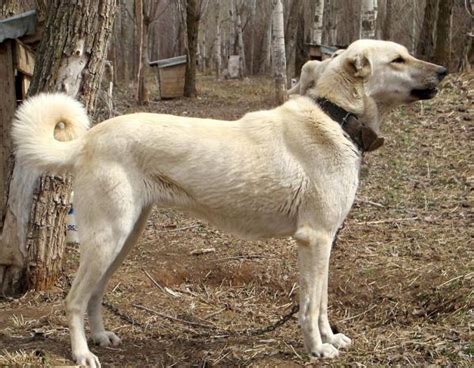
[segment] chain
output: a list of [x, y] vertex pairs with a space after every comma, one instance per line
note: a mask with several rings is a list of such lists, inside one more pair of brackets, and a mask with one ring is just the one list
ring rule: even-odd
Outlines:
[[291, 319], [299, 310], [299, 305], [294, 303], [291, 309], [287, 314], [283, 316], [276, 322], [263, 328], [253, 330], [249, 330], [241, 331], [234, 333], [235, 335], [240, 336], [245, 336], [243, 335], [252, 336], [256, 336], [264, 334], [270, 332], [274, 331], [283, 325]]
[[[272, 332], [279, 328], [291, 319], [299, 310], [299, 305], [294, 303], [291, 309], [287, 314], [280, 317], [278, 321], [262, 328], [254, 329], [248, 329], [240, 331], [231, 331], [220, 329], [216, 327], [217, 330], [221, 330], [223, 334], [218, 336], [221, 338], [226, 338], [244, 336], [255, 336], [262, 335], [266, 333]], [[142, 329], [146, 329], [146, 325], [136, 320], [132, 317], [125, 313], [120, 311], [117, 307], [108, 302], [104, 301], [101, 303], [109, 310], [114, 314], [126, 322], [132, 325], [140, 327]], [[207, 333], [203, 333], [192, 336], [195, 338], [210, 337], [216, 334]]]
[[145, 324], [135, 320], [135, 319], [127, 314], [120, 311], [117, 307], [106, 301], [103, 301], [102, 304], [104, 306], [114, 314], [126, 322], [132, 325], [137, 326], [143, 329], [145, 329]]

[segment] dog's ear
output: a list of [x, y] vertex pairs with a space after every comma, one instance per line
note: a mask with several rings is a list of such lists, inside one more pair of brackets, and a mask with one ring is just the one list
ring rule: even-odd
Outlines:
[[346, 61], [346, 68], [351, 75], [358, 78], [366, 78], [371, 74], [372, 68], [369, 58], [365, 54], [359, 53], [352, 56], [348, 57]]

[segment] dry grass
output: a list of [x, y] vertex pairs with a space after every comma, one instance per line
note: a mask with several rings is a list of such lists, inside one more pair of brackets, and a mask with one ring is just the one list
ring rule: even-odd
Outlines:
[[[474, 350], [472, 339], [472, 315], [473, 257], [471, 221], [472, 155], [472, 75], [450, 76], [437, 99], [397, 110], [386, 121], [383, 130], [387, 143], [381, 150], [366, 156], [358, 199], [340, 235], [331, 260], [330, 296], [331, 314], [335, 327], [353, 338], [354, 345], [336, 360], [317, 362], [317, 366], [471, 366]], [[290, 310], [298, 292], [295, 245], [290, 239], [249, 242], [237, 239], [196, 220], [175, 212], [156, 209], [140, 242], [110, 283], [107, 295], [106, 318], [109, 326], [124, 339], [120, 348], [93, 348], [106, 366], [202, 367], [206, 366], [297, 367], [308, 363], [295, 317], [276, 330], [262, 334], [253, 334], [261, 328], [275, 323]], [[78, 260], [77, 250], [69, 247], [65, 276], [58, 284], [57, 290], [46, 293], [29, 293], [18, 300], [5, 300], [0, 303], [0, 347], [0, 364], [70, 365], [69, 339], [62, 307], [62, 296], [67, 290]], [[272, 106], [271, 83], [267, 79], [215, 82], [208, 77], [199, 80], [200, 98], [153, 102], [145, 109], [176, 114], [233, 119], [248, 111]], [[115, 107], [121, 112], [137, 110], [124, 95]]]

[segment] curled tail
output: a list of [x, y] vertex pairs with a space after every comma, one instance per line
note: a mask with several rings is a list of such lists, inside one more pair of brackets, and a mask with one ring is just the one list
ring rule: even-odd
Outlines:
[[16, 148], [15, 152], [17, 161], [26, 166], [43, 171], [59, 172], [71, 169], [83, 145], [83, 140], [79, 138], [86, 133], [89, 128], [90, 124], [86, 111], [82, 104], [73, 98], [61, 93], [53, 94], [40, 94], [27, 99], [18, 109], [13, 122], [11, 134]]

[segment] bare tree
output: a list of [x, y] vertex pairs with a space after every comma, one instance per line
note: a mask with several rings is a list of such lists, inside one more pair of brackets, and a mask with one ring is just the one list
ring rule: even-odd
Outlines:
[[286, 99], [286, 87], [287, 83], [286, 79], [286, 62], [285, 51], [284, 28], [284, 22], [283, 5], [281, 0], [273, 0], [272, 25], [272, 51], [273, 77], [275, 82], [276, 100], [279, 103], [283, 103]]
[[418, 41], [417, 50], [416, 54], [419, 58], [427, 60], [431, 60], [435, 43], [434, 34], [437, 18], [438, 0], [428, 0], [426, 2], [425, 9], [421, 31]]
[[322, 43], [323, 27], [323, 23], [324, 9], [325, 1], [323, 0], [316, 0], [315, 3], [315, 9], [313, 22], [312, 37], [312, 43], [315, 44], [321, 45]]
[[144, 75], [144, 21], [144, 13], [143, 0], [135, 0], [135, 11], [136, 33], [136, 37], [138, 41], [138, 48], [137, 63], [138, 67], [137, 82], [137, 88], [136, 99], [138, 104], [143, 104], [148, 103], [148, 94], [146, 90]]
[[[65, 243], [65, 220], [69, 206], [70, 182], [69, 177], [44, 176], [37, 182], [38, 174], [27, 170], [16, 164], [11, 181], [7, 214], [0, 244], [0, 290], [6, 294], [14, 294], [20, 292], [26, 288], [40, 290], [49, 288], [56, 280], [61, 270]], [[72, 96], [79, 96], [88, 110], [93, 110], [101, 78], [107, 45], [117, 5], [115, 0], [85, 0], [75, 3], [51, 0], [48, 10], [45, 29], [39, 50], [29, 94], [34, 94], [43, 91], [63, 91]]]
[[361, 4], [360, 25], [360, 38], [367, 39], [367, 38], [371, 39], [375, 38], [375, 32], [377, 4], [377, 0], [362, 0]]
[[184, 95], [187, 97], [196, 97], [196, 72], [197, 50], [198, 33], [199, 29], [200, 12], [198, 0], [186, 0], [186, 16], [187, 38], [187, 63], [186, 65]]
[[453, 0], [444, 0], [438, 2], [438, 16], [436, 28], [436, 43], [434, 51], [433, 61], [438, 64], [442, 65], [449, 66], [450, 62], [451, 50], [451, 27], [452, 13], [454, 2]]
[[296, 47], [296, 42], [298, 22], [302, 21], [298, 17], [302, 3], [302, 2], [298, 0], [292, 0], [290, 5], [285, 36], [286, 41], [286, 46], [285, 51], [287, 62], [287, 75], [291, 76], [295, 75], [295, 69]]
[[381, 35], [383, 40], [390, 40], [391, 33], [390, 33], [392, 29], [393, 13], [393, 5], [392, 0], [386, 0], [385, 3], [385, 9], [382, 26], [381, 29]]
[[246, 73], [245, 52], [245, 47], [243, 37], [243, 32], [241, 12], [241, 8], [243, 7], [243, 3], [235, 9], [236, 13], [236, 22], [237, 44], [237, 53], [239, 56], [239, 78], [243, 78]]
[[215, 5], [216, 23], [216, 35], [214, 48], [215, 52], [215, 59], [216, 77], [219, 81], [221, 79], [222, 75], [222, 65], [221, 44], [222, 46], [221, 29], [220, 7], [220, 3], [218, 0]]

